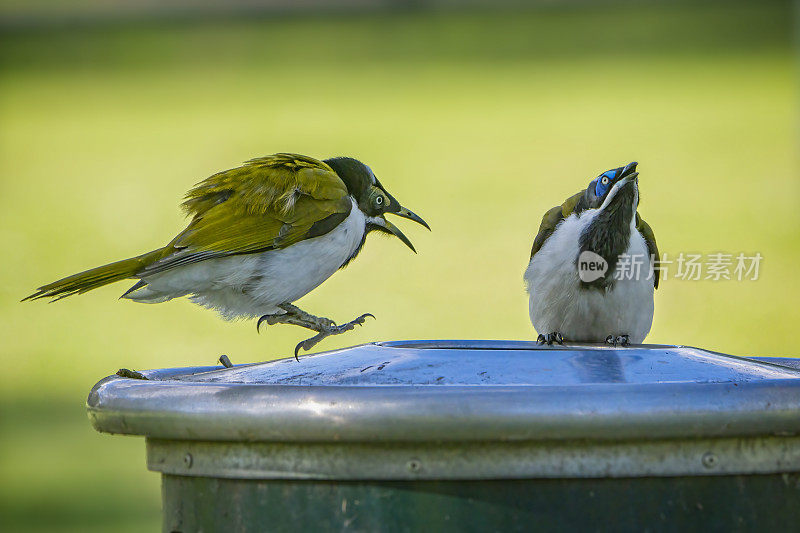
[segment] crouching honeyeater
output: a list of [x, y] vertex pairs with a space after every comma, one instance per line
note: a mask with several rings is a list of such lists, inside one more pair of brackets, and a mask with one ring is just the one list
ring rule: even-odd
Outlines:
[[218, 173], [201, 182], [188, 192], [183, 207], [192, 218], [187, 228], [165, 246], [145, 254], [88, 270], [43, 286], [25, 300], [51, 297], [57, 299], [86, 292], [113, 282], [131, 278], [140, 280], [121, 296], [137, 302], [158, 303], [185, 296], [202, 306], [216, 310], [225, 318], [259, 318], [258, 322], [294, 324], [316, 331], [317, 335], [296, 345], [295, 358], [301, 348], [308, 350], [327, 336], [349, 331], [371, 314], [365, 314], [348, 323], [336, 325], [332, 320], [308, 314], [292, 304], [349, 263], [360, 251], [369, 232], [376, 231], [393, 234], [414, 251], [414, 247], [406, 236], [383, 215], [394, 214], [414, 221], [430, 229], [424, 220], [401, 205], [381, 184], [368, 166], [352, 158], [338, 157], [322, 161], [300, 155], [281, 153], [248, 161], [240, 167]]
[[653, 230], [637, 213], [639, 198], [637, 163], [632, 162], [625, 166], [604, 172], [590, 182], [588, 187], [545, 213], [532, 248], [530, 261], [524, 276], [529, 294], [529, 310], [531, 322], [538, 333], [538, 344], [568, 341], [583, 342], [606, 342], [614, 344], [642, 343], [651, 328], [654, 310], [654, 289], [658, 287], [659, 278], [657, 264], [659, 257]]

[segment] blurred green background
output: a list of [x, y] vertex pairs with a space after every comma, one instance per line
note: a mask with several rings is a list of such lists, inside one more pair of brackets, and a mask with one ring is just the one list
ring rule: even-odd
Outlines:
[[601, 171], [635, 160], [640, 162], [643, 213], [666, 253], [760, 252], [764, 257], [758, 282], [666, 280], [656, 294], [656, 317], [648, 342], [692, 345], [740, 355], [800, 356], [796, 340], [800, 222], [797, 146], [797, 83], [792, 42], [792, 5], [787, 2], [675, 4], [671, 3], [544, 4], [535, 8], [340, 11], [322, 14], [261, 12], [227, 16], [111, 17], [36, 24], [36, 17], [15, 19], [12, 1], [0, 37], [0, 228], [0, 314], [0, 516], [8, 530], [75, 531], [138, 531], [159, 528], [159, 478], [145, 470], [143, 440], [95, 434], [85, 417], [84, 400], [93, 383], [118, 369], [213, 364], [222, 352], [238, 363], [286, 357], [307, 331], [286, 326], [271, 327], [257, 336], [253, 322], [227, 322], [183, 300], [152, 307], [116, 299], [129, 285], [119, 284], [55, 304], [18, 302], [37, 286], [69, 274], [161, 246], [185, 225], [176, 204], [192, 183], [253, 157], [286, 150], [315, 156], [352, 155], [368, 163], [390, 191], [430, 223], [433, 233], [402, 223], [420, 253], [414, 256], [398, 241], [372, 236], [358, 260], [299, 302], [304, 309], [342, 321], [370, 311], [379, 319], [319, 346], [323, 350], [375, 340], [430, 338], [532, 339], [522, 275], [542, 212], [578, 190]]

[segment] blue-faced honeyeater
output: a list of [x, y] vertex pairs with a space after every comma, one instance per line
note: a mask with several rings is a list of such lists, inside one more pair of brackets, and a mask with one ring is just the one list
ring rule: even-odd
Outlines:
[[306, 351], [327, 336], [348, 331], [371, 315], [365, 314], [348, 323], [336, 325], [332, 320], [307, 314], [292, 303], [313, 290], [339, 269], [347, 265], [360, 251], [369, 232], [376, 231], [394, 235], [414, 251], [411, 241], [384, 216], [391, 213], [428, 227], [424, 220], [400, 204], [381, 184], [368, 166], [352, 158], [338, 157], [322, 161], [306, 156], [282, 153], [251, 160], [239, 167], [218, 173], [201, 182], [188, 192], [182, 207], [191, 218], [187, 227], [165, 246], [144, 254], [88, 270], [45, 285], [26, 299], [50, 298], [59, 299], [91, 290], [123, 279], [139, 279], [122, 297], [138, 302], [158, 303], [185, 296], [202, 306], [216, 310], [225, 318], [259, 318], [258, 322], [294, 324], [316, 331], [315, 336], [297, 345], [295, 357], [301, 347]]
[[608, 342], [614, 344], [642, 343], [652, 326], [654, 307], [654, 289], [658, 287], [659, 271], [655, 267], [659, 259], [654, 232], [637, 212], [640, 196], [636, 161], [625, 166], [604, 172], [592, 180], [586, 188], [545, 213], [532, 248], [530, 260], [524, 276], [529, 294], [529, 309], [531, 322], [538, 333], [538, 342], [550, 344], [563, 341]]

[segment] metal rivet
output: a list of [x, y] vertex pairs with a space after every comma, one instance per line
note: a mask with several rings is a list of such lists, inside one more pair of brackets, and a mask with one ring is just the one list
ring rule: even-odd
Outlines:
[[417, 472], [421, 469], [422, 465], [420, 460], [416, 459], [413, 459], [408, 461], [407, 466], [406, 464], [407, 468], [410, 472]]
[[193, 464], [193, 458], [191, 454], [187, 453], [184, 457], [184, 461], [185, 465], [187, 468], [191, 468]]
[[701, 461], [703, 465], [707, 468], [713, 468], [717, 465], [718, 461], [717, 457], [714, 453], [710, 452], [706, 452], [702, 457]]

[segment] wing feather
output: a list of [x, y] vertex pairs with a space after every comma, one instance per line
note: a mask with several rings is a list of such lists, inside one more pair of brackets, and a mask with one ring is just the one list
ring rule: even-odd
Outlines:
[[309, 157], [291, 154], [277, 154], [248, 161], [243, 166], [213, 175], [197, 185], [188, 193], [182, 208], [193, 217], [188, 227], [168, 245], [174, 252], [147, 267], [143, 274], [154, 274], [176, 267], [218, 257], [253, 253], [282, 248], [331, 230], [349, 214], [352, 205], [345, 185], [335, 172], [325, 163]]
[[[643, 237], [648, 248], [648, 252], [653, 258], [655, 262], [654, 267], [658, 266], [660, 258], [653, 230], [639, 215], [637, 211], [636, 216], [636, 227]], [[654, 268], [654, 288], [657, 289], [659, 284], [659, 275], [660, 271], [656, 268]]]
[[566, 200], [562, 205], [553, 207], [545, 213], [540, 224], [538, 233], [534, 240], [530, 257], [532, 260], [534, 256], [540, 249], [553, 232], [558, 224], [574, 212], [583, 194], [582, 190]]

